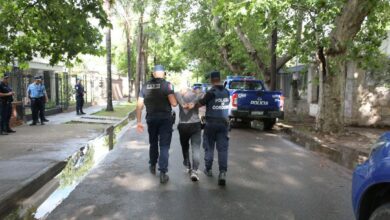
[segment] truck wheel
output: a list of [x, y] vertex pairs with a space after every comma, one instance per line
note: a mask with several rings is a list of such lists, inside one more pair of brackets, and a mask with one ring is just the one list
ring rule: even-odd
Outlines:
[[375, 210], [371, 215], [369, 219], [370, 220], [389, 220], [390, 218], [390, 202], [383, 205], [382, 205], [376, 209]]
[[270, 119], [264, 119], [264, 129], [265, 131], [272, 130], [272, 129], [276, 122], [276, 119], [274, 118]]

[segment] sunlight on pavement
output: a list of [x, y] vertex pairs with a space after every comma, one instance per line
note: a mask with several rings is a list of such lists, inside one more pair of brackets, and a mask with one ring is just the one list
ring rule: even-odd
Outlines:
[[133, 191], [139, 191], [150, 190], [154, 189], [159, 185], [158, 181], [157, 181], [149, 176], [147, 176], [144, 174], [136, 175], [131, 173], [127, 173], [121, 176], [115, 177], [113, 181], [120, 186]]

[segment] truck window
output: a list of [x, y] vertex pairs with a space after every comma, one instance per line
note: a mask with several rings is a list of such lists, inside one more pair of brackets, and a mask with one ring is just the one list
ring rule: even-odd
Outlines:
[[240, 90], [263, 90], [263, 87], [261, 83], [260, 82], [252, 81], [234, 81], [230, 83], [229, 88], [229, 89]]

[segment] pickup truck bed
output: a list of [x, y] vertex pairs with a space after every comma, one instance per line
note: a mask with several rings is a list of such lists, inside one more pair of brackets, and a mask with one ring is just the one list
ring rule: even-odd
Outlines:
[[266, 130], [271, 129], [276, 122], [276, 119], [284, 119], [282, 93], [278, 91], [266, 91], [262, 81], [251, 78], [228, 78], [225, 83], [225, 87], [229, 90], [231, 97], [231, 103], [229, 115], [232, 121], [245, 121], [247, 122], [255, 120], [259, 120], [264, 122], [264, 127]]

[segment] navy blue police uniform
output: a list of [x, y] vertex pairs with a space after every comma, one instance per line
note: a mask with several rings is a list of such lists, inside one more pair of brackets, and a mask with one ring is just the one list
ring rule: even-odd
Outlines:
[[80, 84], [82, 83], [77, 83], [75, 87], [76, 95], [76, 110], [78, 115], [81, 114], [86, 114], [83, 112], [84, 98], [84, 91], [85, 93], [84, 87]]
[[[1, 113], [1, 130], [4, 132], [14, 132], [10, 127], [10, 121], [12, 113], [12, 108], [13, 96], [3, 96], [5, 97], [0, 97]], [[12, 88], [7, 84], [3, 82], [1, 82], [0, 85], [0, 93], [7, 93], [12, 92]]]
[[146, 109], [146, 120], [148, 128], [150, 148], [149, 149], [149, 162], [151, 166], [155, 166], [158, 160], [160, 172], [164, 173], [168, 172], [169, 149], [172, 137], [172, 116], [171, 114], [172, 108], [167, 95], [174, 94], [174, 90], [172, 84], [164, 79], [160, 78], [154, 78], [145, 83], [139, 97], [144, 98], [144, 102]]
[[[228, 157], [229, 139], [228, 135], [229, 129], [229, 120], [228, 113], [230, 100], [230, 96], [228, 91], [221, 85], [215, 85], [205, 94], [204, 98], [199, 101], [200, 104], [206, 106], [206, 113], [205, 117], [206, 123], [204, 128], [203, 141], [203, 145], [205, 152], [205, 164], [206, 168], [205, 172], [211, 172], [212, 168], [213, 161], [214, 155], [214, 150], [216, 147], [218, 154], [218, 159], [219, 169], [220, 173], [226, 173], [228, 166]], [[219, 77], [219, 71], [216, 75]]]

